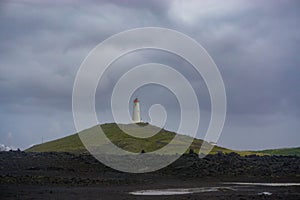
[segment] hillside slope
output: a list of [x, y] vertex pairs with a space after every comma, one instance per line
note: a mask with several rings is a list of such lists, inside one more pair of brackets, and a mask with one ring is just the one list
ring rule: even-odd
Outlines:
[[281, 155], [283, 156], [296, 155], [300, 156], [300, 147], [297, 147], [293, 148], [285, 148], [275, 149], [271, 149], [259, 151], [256, 152], [261, 153], [272, 155]]
[[[101, 127], [107, 136], [113, 143], [119, 147], [128, 151], [139, 153], [143, 150], [146, 152], [151, 152], [161, 148], [168, 144], [175, 136], [177, 134], [163, 129], [153, 136], [148, 138], [139, 138], [133, 137], [124, 133], [116, 124], [112, 123], [110, 124], [105, 124], [101, 125]], [[29, 152], [60, 152], [83, 153], [87, 153], [87, 151], [80, 139], [78, 134], [74, 134], [60, 139], [33, 146], [25, 151]], [[123, 128], [127, 130], [145, 133], [150, 132], [158, 128], [152, 125], [144, 126], [146, 124], [141, 124], [142, 129], [138, 129], [133, 125], [119, 125]], [[198, 152], [204, 140], [194, 139], [190, 147], [192, 149], [196, 152]], [[88, 134], [96, 134], [99, 127], [95, 126], [91, 128], [78, 133], [83, 135]], [[233, 152], [233, 150], [215, 146], [211, 153], [213, 154], [221, 151], [224, 153], [228, 153]], [[174, 148], [183, 144], [191, 138], [188, 136], [182, 135], [178, 135], [181, 139], [174, 146]], [[238, 151], [234, 151], [242, 155], [253, 154], [253, 152]], [[97, 145], [107, 145], [103, 143]]]

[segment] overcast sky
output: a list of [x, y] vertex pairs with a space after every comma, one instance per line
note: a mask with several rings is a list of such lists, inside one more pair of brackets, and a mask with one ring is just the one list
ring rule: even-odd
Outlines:
[[[46, 1], [41, 2], [33, 0], [17, 1], [13, 0], [9, 1], [0, 1], [0, 143], [15, 147], [26, 148], [30, 145], [54, 139], [71, 134], [75, 132], [72, 114], [72, 90], [76, 73], [87, 54], [98, 44], [109, 36], [128, 29], [149, 26], [170, 28], [184, 33], [193, 38], [207, 50], [219, 68], [226, 87], [228, 106], [226, 123], [218, 144], [225, 147], [236, 149], [259, 149], [300, 146], [300, 44], [300, 2], [286, 0], [270, 1], [216, 1], [212, 0], [166, 1], [162, 0], [146, 1], [137, 0], [129, 1], [116, 0], [98, 1]], [[163, 63], [181, 71], [198, 91], [197, 95], [200, 100], [200, 108], [203, 113], [203, 125], [197, 137], [201, 137], [208, 124], [210, 108], [209, 98], [206, 87], [201, 78], [193, 73], [192, 67], [182, 59], [168, 53], [151, 50], [129, 54], [114, 63], [103, 81], [99, 83], [96, 99], [96, 105], [101, 124], [112, 120], [109, 113], [110, 98], [112, 86], [123, 72], [136, 65], [151, 62]], [[136, 92], [142, 103], [143, 119], [148, 120], [148, 109], [152, 104], [159, 103], [165, 106], [168, 112], [167, 129], [176, 130], [178, 123], [178, 101], [167, 89], [156, 86], [145, 86]]]

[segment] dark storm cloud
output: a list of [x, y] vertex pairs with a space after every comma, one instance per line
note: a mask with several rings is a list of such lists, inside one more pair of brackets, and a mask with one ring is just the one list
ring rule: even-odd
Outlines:
[[[269, 147], [279, 145], [282, 131], [289, 126], [292, 133], [299, 127], [296, 123], [300, 116], [300, 66], [300, 58], [298, 54], [300, 50], [300, 18], [298, 10], [300, 6], [298, 1], [228, 1], [224, 2], [216, 1], [120, 1], [46, 1], [42, 3], [32, 0], [25, 1], [1, 1], [0, 6], [0, 93], [1, 140], [8, 134], [17, 136], [12, 145], [24, 147], [39, 140], [35, 132], [43, 132], [51, 139], [59, 136], [51, 134], [55, 132], [63, 135], [74, 131], [71, 110], [71, 98], [74, 79], [81, 62], [93, 47], [111, 35], [127, 29], [148, 26], [157, 26], [171, 28], [187, 34], [195, 39], [205, 47], [218, 66], [223, 76], [228, 98], [228, 121], [224, 131], [225, 136], [231, 134], [252, 135], [254, 139], [263, 133], [274, 137], [274, 142], [268, 143]], [[127, 67], [154, 61], [172, 66], [188, 77], [192, 84], [199, 92], [198, 97], [204, 102], [201, 106], [207, 113], [211, 109], [205, 86], [199, 76], [195, 74], [190, 65], [179, 58], [159, 52], [146, 52], [122, 58], [115, 65], [115, 70], [107, 73], [97, 96], [104, 112], [103, 104], [109, 106], [109, 99], [113, 83]], [[299, 138], [292, 134], [290, 142], [286, 140], [285, 145], [294, 145]], [[255, 139], [237, 143], [246, 143], [260, 149], [263, 145], [253, 145]], [[223, 145], [234, 146], [233, 142], [224, 139]], [[9, 126], [14, 120], [18, 121], [18, 127]], [[283, 123], [281, 127], [274, 129], [269, 127]], [[26, 138], [21, 133], [26, 128]], [[131, 44], [129, 40], [121, 45]], [[176, 106], [176, 102], [168, 107]], [[245, 133], [237, 133], [243, 129]]]
[[165, 1], [157, 0], [148, 1], [134, 0], [125, 1], [119, 0], [105, 0], [107, 1], [102, 1], [101, 3], [105, 2], [111, 4], [111, 3], [116, 5], [117, 6], [123, 6], [135, 11], [138, 9], [142, 9], [146, 11], [147, 12], [151, 12], [156, 13], [160, 15], [165, 15], [166, 11], [169, 7], [172, 2], [171, 0], [163, 0]]
[[[296, 67], [300, 61], [297, 53], [300, 49], [298, 44], [300, 40], [299, 33], [299, 26], [300, 20], [297, 8], [299, 7], [298, 2], [282, 2], [278, 3], [264, 2], [263, 4], [258, 2], [245, 6], [242, 2], [236, 9], [232, 5], [221, 7], [224, 9], [214, 9], [209, 13], [203, 12], [207, 15], [202, 15], [201, 11], [193, 13], [182, 13], [183, 17], [177, 17], [179, 26], [183, 26], [191, 35], [195, 36], [200, 43], [204, 45], [211, 54], [222, 72], [225, 83], [227, 87], [227, 92], [229, 100], [229, 112], [240, 113], [256, 113], [261, 114], [265, 113], [286, 112], [286, 106], [292, 106], [288, 109], [293, 110], [300, 106], [291, 103], [287, 103], [283, 106], [283, 102], [294, 102], [295, 98], [290, 95], [291, 90], [296, 91], [300, 86], [294, 82], [299, 82], [292, 74], [288, 73], [291, 69], [299, 75], [299, 68]], [[294, 84], [291, 85], [285, 82], [289, 79], [293, 79]], [[197, 3], [200, 7], [201, 2]]]

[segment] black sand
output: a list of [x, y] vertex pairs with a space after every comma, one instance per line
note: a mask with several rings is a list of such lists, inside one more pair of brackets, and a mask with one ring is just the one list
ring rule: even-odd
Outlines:
[[[189, 154], [182, 156], [179, 160], [167, 167], [156, 172], [141, 174], [134, 174], [122, 173], [105, 166], [89, 155], [75, 155], [67, 153], [36, 153], [14, 152], [0, 152], [0, 161], [1, 165], [0, 176], [0, 199], [300, 199], [300, 186], [279, 187], [261, 186], [248, 186], [224, 185], [223, 182], [287, 182], [300, 183], [300, 157], [294, 156], [262, 156], [264, 157], [252, 156], [242, 157], [234, 153], [227, 155], [220, 154], [216, 155], [210, 155], [201, 160], [194, 154]], [[231, 186], [234, 190], [222, 189], [216, 192], [207, 192], [172, 196], [174, 195], [158, 196], [136, 196], [128, 193], [139, 190], [156, 189], [181, 188], [216, 187], [216, 186], [225, 187]], [[257, 195], [262, 192], [271, 192], [273, 195]]]

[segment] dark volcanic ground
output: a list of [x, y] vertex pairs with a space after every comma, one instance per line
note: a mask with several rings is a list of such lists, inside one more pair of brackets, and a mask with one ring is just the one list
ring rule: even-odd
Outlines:
[[[0, 152], [0, 199], [292, 199], [300, 199], [300, 186], [279, 186], [275, 187], [265, 186], [242, 186], [222, 184], [225, 182], [271, 182], [300, 183], [300, 157], [294, 156], [250, 156], [242, 157], [234, 153], [226, 155], [222, 154], [213, 155], [209, 155], [200, 160], [196, 154], [188, 154], [184, 155], [174, 163], [163, 169], [155, 172], [142, 174], [134, 174], [122, 173], [105, 166], [89, 155], [75, 155], [68, 153], [36, 153], [14, 152]], [[181, 195], [151, 196], [136, 196], [128, 193], [139, 190], [179, 188], [186, 188], [211, 187], [217, 186], [222, 187], [218, 191], [212, 192], [205, 192]], [[262, 192], [272, 192], [270, 196], [257, 194]]]

